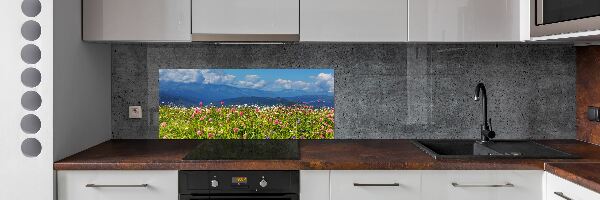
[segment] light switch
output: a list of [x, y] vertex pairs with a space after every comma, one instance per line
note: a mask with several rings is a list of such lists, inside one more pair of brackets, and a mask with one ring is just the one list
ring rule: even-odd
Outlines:
[[132, 119], [141, 119], [142, 117], [142, 110], [141, 106], [129, 106], [129, 118]]

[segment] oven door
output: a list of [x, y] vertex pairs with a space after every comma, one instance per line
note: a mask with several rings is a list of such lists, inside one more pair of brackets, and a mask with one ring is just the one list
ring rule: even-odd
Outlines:
[[600, 30], [600, 0], [531, 0], [532, 12], [532, 28], [531, 32], [534, 37], [580, 32], [595, 30]]
[[297, 194], [286, 194], [282, 195], [233, 195], [229, 196], [225, 195], [213, 196], [209, 196], [187, 195], [180, 195], [180, 199], [178, 200], [206, 200], [210, 199], [225, 200], [299, 200], [299, 198]]

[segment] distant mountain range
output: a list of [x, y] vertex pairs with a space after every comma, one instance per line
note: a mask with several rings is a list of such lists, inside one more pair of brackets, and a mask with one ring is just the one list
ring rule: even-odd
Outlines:
[[263, 90], [246, 88], [241, 88], [225, 85], [194, 83], [164, 82], [159, 82], [159, 100], [161, 104], [171, 104], [188, 107], [197, 106], [201, 101], [206, 105], [210, 104], [217, 105], [222, 101], [227, 105], [244, 105], [242, 104], [267, 106], [274, 105], [290, 105], [304, 103], [317, 107], [334, 107], [334, 98], [331, 93], [323, 92], [319, 93], [300, 90], [267, 91]]

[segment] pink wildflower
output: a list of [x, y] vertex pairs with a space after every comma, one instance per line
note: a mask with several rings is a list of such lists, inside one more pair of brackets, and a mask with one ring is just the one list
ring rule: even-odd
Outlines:
[[239, 127], [238, 129], [237, 127], [233, 129], [234, 133], [237, 133], [239, 131]]

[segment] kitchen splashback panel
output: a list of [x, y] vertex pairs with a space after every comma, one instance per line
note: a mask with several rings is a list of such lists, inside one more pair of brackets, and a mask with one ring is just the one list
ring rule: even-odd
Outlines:
[[[445, 139], [454, 138], [471, 139], [479, 137], [479, 126], [481, 119], [481, 104], [472, 100], [476, 83], [482, 82], [487, 85], [489, 100], [489, 115], [493, 120], [493, 127], [500, 139], [522, 139], [527, 138], [544, 139], [575, 138], [575, 48], [568, 45], [521, 44], [312, 44], [286, 45], [226, 45], [204, 44], [153, 44], [147, 45], [131, 44], [113, 45], [112, 66], [112, 122], [113, 138], [121, 139], [146, 138], [157, 138], [159, 130], [159, 69], [179, 68], [184, 69], [329, 69], [335, 69], [335, 139], [371, 138], [408, 138]], [[127, 108], [131, 105], [142, 105], [143, 119], [128, 119]]]
[[159, 137], [163, 139], [334, 139], [334, 71], [330, 69], [159, 69]]

